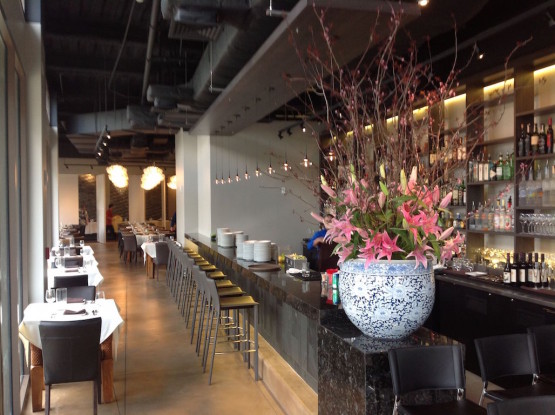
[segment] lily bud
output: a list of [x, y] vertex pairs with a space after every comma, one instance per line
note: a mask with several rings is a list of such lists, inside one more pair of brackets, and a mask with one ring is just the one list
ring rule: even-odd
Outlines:
[[322, 175], [320, 176], [321, 180], [321, 183], [326, 186], [328, 185], [326, 181], [324, 176]]
[[400, 173], [400, 181], [402, 192], [404, 193], [406, 192], [407, 184], [407, 180], [406, 175], [404, 169], [402, 169]]
[[380, 173], [380, 175], [384, 180], [386, 177], [385, 172], [385, 168], [384, 164], [381, 164], [379, 169]]

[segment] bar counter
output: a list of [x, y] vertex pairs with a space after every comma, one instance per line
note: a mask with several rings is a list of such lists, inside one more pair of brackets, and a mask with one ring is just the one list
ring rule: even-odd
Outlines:
[[[392, 414], [393, 397], [387, 352], [390, 348], [413, 345], [452, 344], [457, 342], [447, 337], [439, 335], [426, 328], [421, 328], [407, 339], [392, 342], [372, 339], [365, 336], [350, 322], [341, 308], [327, 303], [326, 298], [321, 295], [321, 283], [317, 281], [301, 281], [290, 276], [282, 270], [269, 272], [254, 272], [247, 267], [255, 263], [236, 259], [234, 248], [222, 248], [205, 236], [197, 234], [187, 234], [186, 238], [197, 247], [199, 253], [227, 274], [228, 278], [239, 285], [259, 302], [259, 332], [266, 340], [318, 394], [318, 414]], [[411, 398], [417, 401], [426, 402], [445, 398], [445, 394], [416, 393]]]

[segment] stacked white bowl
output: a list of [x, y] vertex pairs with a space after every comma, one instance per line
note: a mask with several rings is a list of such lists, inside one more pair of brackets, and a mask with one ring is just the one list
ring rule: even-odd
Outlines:
[[227, 248], [234, 247], [235, 245], [235, 234], [232, 232], [223, 232], [219, 241], [218, 244], [221, 247]]
[[240, 234], [236, 234], [235, 238], [236, 248], [237, 246], [236, 253], [236, 257], [239, 259], [243, 259], [243, 244], [247, 239], [248, 241], [248, 237], [249, 236], [242, 233]]
[[223, 233], [226, 232], [230, 232], [230, 229], [225, 227], [226, 228], [217, 228], [217, 244], [220, 245], [221, 238]]
[[254, 251], [255, 243], [258, 241], [252, 240], [248, 240], [243, 243], [243, 259], [249, 261], [253, 261], [254, 257]]
[[253, 261], [257, 262], [267, 262], [271, 260], [271, 241], [267, 240], [263, 240], [261, 241], [257, 241], [254, 245]]

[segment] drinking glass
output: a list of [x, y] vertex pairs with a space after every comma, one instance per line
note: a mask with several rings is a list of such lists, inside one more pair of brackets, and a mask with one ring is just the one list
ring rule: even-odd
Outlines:
[[67, 302], [67, 288], [57, 288], [56, 291], [56, 302], [59, 303], [66, 304]]
[[99, 305], [103, 303], [105, 299], [105, 295], [104, 291], [97, 291], [96, 294], [96, 298], [95, 302], [99, 304]]
[[85, 244], [83, 239], [81, 239], [80, 242], [80, 247], [83, 248]]
[[58, 254], [55, 258], [55, 264], [56, 268], [62, 268], [64, 265], [62, 259]]
[[70, 248], [68, 247], [64, 247], [64, 256], [70, 256]]
[[54, 289], [47, 289], [45, 295], [45, 299], [47, 303], [52, 303], [56, 301], [56, 290]]

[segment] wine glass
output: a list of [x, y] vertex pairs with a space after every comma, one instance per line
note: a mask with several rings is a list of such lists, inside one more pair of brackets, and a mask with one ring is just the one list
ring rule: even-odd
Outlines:
[[81, 239], [80, 242], [80, 247], [83, 248], [85, 244], [83, 239]]
[[45, 299], [47, 303], [52, 303], [56, 301], [56, 290], [54, 289], [47, 289], [45, 293]]
[[100, 305], [104, 302], [105, 298], [105, 292], [103, 291], [97, 291], [96, 294], [96, 298], [95, 303], [97, 303]]

